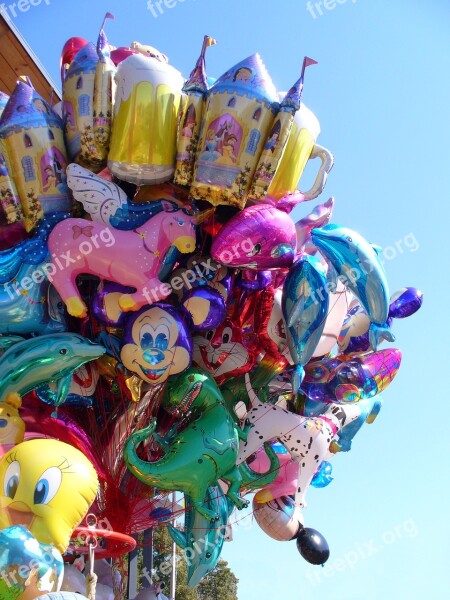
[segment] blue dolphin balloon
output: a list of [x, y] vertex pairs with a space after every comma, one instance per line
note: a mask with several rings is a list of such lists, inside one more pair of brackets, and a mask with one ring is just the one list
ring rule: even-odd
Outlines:
[[375, 351], [382, 338], [391, 342], [395, 340], [387, 322], [389, 313], [389, 294], [388, 285], [384, 269], [378, 257], [377, 250], [358, 233], [347, 228], [334, 224], [329, 224], [322, 228], [312, 230], [311, 234], [314, 245], [318, 248], [339, 276], [354, 294], [359, 298], [371, 321], [369, 332], [370, 345]]
[[326, 288], [326, 275], [324, 267], [317, 258], [307, 255], [302, 255], [291, 268], [283, 286], [282, 309], [287, 328], [287, 339], [292, 358], [296, 366], [292, 380], [293, 391], [297, 393], [304, 376], [304, 371], [303, 367], [311, 358], [323, 332], [329, 304], [329, 298]]
[[219, 517], [217, 521], [208, 520], [196, 510], [194, 510], [189, 496], [186, 496], [185, 530], [183, 533], [169, 524], [168, 531], [175, 543], [185, 551], [188, 561], [188, 587], [192, 588], [199, 584], [203, 577], [212, 571], [219, 560], [225, 538], [227, 521], [235, 506], [230, 504], [218, 485], [208, 487], [205, 502], [205, 506], [216, 513]]
[[[64, 315], [62, 301], [54, 288], [50, 284], [48, 271], [50, 256], [46, 240], [52, 228], [64, 215], [48, 215], [45, 221], [41, 223], [32, 239], [26, 240], [12, 248], [0, 252], [0, 334], [47, 334], [61, 332], [67, 329], [66, 319]], [[61, 311], [57, 306], [61, 302]]]

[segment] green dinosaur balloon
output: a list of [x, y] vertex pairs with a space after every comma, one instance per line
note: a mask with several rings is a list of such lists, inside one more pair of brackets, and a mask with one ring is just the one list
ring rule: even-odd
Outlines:
[[278, 375], [286, 370], [287, 361], [283, 358], [276, 358], [266, 354], [255, 369], [250, 373], [230, 379], [220, 387], [228, 410], [235, 420], [239, 421], [236, 415], [235, 409], [237, 404], [243, 403], [248, 411], [251, 405], [251, 397], [254, 392], [260, 401], [265, 402], [269, 401], [269, 391], [268, 384]]
[[[154, 432], [157, 424], [154, 418], [147, 428], [133, 433], [127, 440], [124, 446], [124, 458], [128, 468], [135, 476], [147, 485], [167, 490], [178, 490], [188, 495], [194, 508], [207, 519], [217, 520], [219, 515], [204, 504], [209, 486], [215, 485], [219, 478], [230, 484], [227, 495], [239, 510], [249, 504], [240, 498], [239, 491], [242, 484], [249, 485], [249, 471], [254, 475], [254, 480], [260, 482], [260, 487], [266, 484], [261, 479], [266, 475], [272, 481], [276, 476], [276, 469], [271, 466], [268, 473], [262, 475], [251, 471], [246, 464], [243, 469], [236, 464], [240, 440], [246, 441], [247, 431], [241, 430], [227, 409], [222, 395], [217, 385], [212, 378], [196, 369], [190, 368], [175, 380], [168, 383], [162, 404], [165, 409], [180, 418], [184, 415], [189, 415], [189, 424], [179, 433], [175, 427], [164, 439]], [[136, 450], [137, 446], [152, 436], [165, 453], [162, 458], [154, 462], [147, 462], [138, 457]]]

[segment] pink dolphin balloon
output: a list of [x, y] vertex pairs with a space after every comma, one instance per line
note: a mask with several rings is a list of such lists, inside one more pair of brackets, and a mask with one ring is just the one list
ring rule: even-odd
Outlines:
[[295, 255], [297, 243], [297, 237], [294, 223], [288, 214], [266, 203], [246, 208], [230, 219], [222, 228], [213, 242], [211, 250], [212, 257], [219, 262], [228, 266], [260, 270], [288, 268], [292, 265]]

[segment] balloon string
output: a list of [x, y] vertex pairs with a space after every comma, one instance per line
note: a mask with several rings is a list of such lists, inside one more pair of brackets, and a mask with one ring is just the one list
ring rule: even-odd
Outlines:
[[90, 543], [89, 546], [89, 567], [90, 571], [86, 578], [86, 595], [89, 600], [96, 600], [96, 587], [98, 578], [94, 571], [94, 563], [95, 559], [94, 544]]

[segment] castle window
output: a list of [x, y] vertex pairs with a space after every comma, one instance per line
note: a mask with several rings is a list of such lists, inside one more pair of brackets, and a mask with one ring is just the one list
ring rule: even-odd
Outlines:
[[253, 129], [250, 133], [249, 140], [247, 144], [246, 151], [247, 153], [252, 155], [253, 156], [255, 155], [259, 141], [260, 141], [261, 134], [260, 133], [257, 129]]
[[83, 89], [83, 78], [81, 77], [79, 77], [77, 81], [76, 88], [77, 89]]
[[78, 104], [78, 108], [79, 116], [89, 116], [90, 112], [89, 105], [89, 96], [86, 94], [84, 94], [79, 97]]
[[230, 99], [228, 103], [228, 107], [235, 107], [236, 103], [236, 98], [234, 97]]
[[48, 136], [49, 140], [53, 140], [55, 139], [54, 136], [53, 132], [49, 129], [48, 130]]
[[28, 134], [24, 134], [24, 138], [23, 139], [25, 148], [29, 148], [33, 146], [30, 136]]
[[254, 113], [252, 118], [258, 122], [260, 119], [262, 112], [261, 107], [257, 108]]
[[23, 157], [21, 162], [22, 164], [25, 180], [26, 181], [34, 181], [36, 178], [32, 159], [30, 156], [27, 156]]

